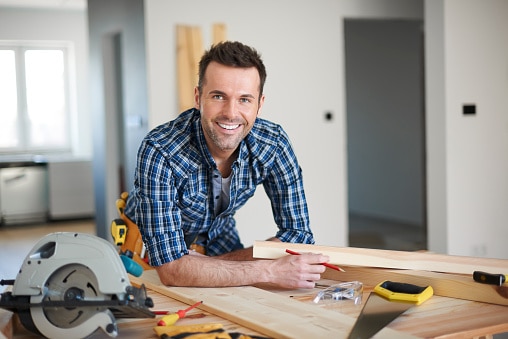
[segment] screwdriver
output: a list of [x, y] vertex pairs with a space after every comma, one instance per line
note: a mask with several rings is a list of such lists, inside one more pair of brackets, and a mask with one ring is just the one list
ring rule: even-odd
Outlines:
[[479, 271], [474, 271], [473, 273], [473, 277], [474, 281], [481, 283], [495, 285], [501, 286], [502, 285], [507, 281], [507, 275], [503, 274], [495, 274]]
[[185, 316], [187, 312], [203, 303], [203, 301], [201, 301], [196, 303], [188, 308], [184, 310], [180, 310], [175, 313], [162, 317], [157, 324], [159, 326], [169, 326], [175, 324], [177, 320], [181, 318], [186, 317]]

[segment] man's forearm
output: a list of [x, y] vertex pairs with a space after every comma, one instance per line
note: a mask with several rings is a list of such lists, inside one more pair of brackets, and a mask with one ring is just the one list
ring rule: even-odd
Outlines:
[[[219, 287], [252, 285], [266, 283], [286, 288], [311, 288], [315, 287], [315, 281], [319, 280], [325, 269], [322, 263], [327, 262], [330, 258], [321, 254], [303, 253], [297, 256], [288, 255], [274, 260], [228, 260], [215, 257], [209, 257], [196, 253], [192, 253], [158, 267], [156, 269], [163, 284], [173, 286], [206, 287]], [[244, 255], [252, 249], [239, 250], [238, 255]]]
[[211, 287], [222, 286], [237, 286], [250, 285], [262, 282], [266, 282], [263, 266], [267, 266], [268, 262], [264, 263], [260, 261], [246, 261], [239, 258], [242, 256], [248, 256], [250, 251], [250, 257], [252, 260], [252, 249], [245, 249], [234, 252], [239, 252], [234, 259], [227, 259], [216, 257], [209, 257], [198, 255], [186, 255], [179, 259], [156, 268], [162, 283], [166, 285], [177, 286]]

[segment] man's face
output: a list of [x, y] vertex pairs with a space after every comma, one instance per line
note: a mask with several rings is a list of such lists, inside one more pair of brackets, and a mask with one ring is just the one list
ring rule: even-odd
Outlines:
[[248, 68], [230, 67], [211, 61], [206, 70], [200, 97], [197, 87], [195, 91], [195, 107], [201, 111], [202, 126], [208, 147], [212, 155], [230, 155], [235, 151], [240, 143], [251, 130], [264, 101], [264, 95], [259, 99], [259, 90], [260, 80], [258, 72], [255, 67]]

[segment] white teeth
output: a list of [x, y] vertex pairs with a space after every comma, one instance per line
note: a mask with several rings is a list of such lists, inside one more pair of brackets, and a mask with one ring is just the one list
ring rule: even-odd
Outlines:
[[232, 130], [237, 128], [241, 125], [238, 124], [234, 125], [229, 125], [218, 123], [218, 125], [222, 128], [229, 130]]

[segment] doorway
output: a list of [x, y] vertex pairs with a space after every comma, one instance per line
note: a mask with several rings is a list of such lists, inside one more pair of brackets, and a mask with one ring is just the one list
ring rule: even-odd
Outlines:
[[349, 246], [399, 250], [413, 250], [426, 249], [426, 204], [424, 76], [423, 20], [387, 20], [345, 19], [344, 24], [345, 43], [348, 167]]

